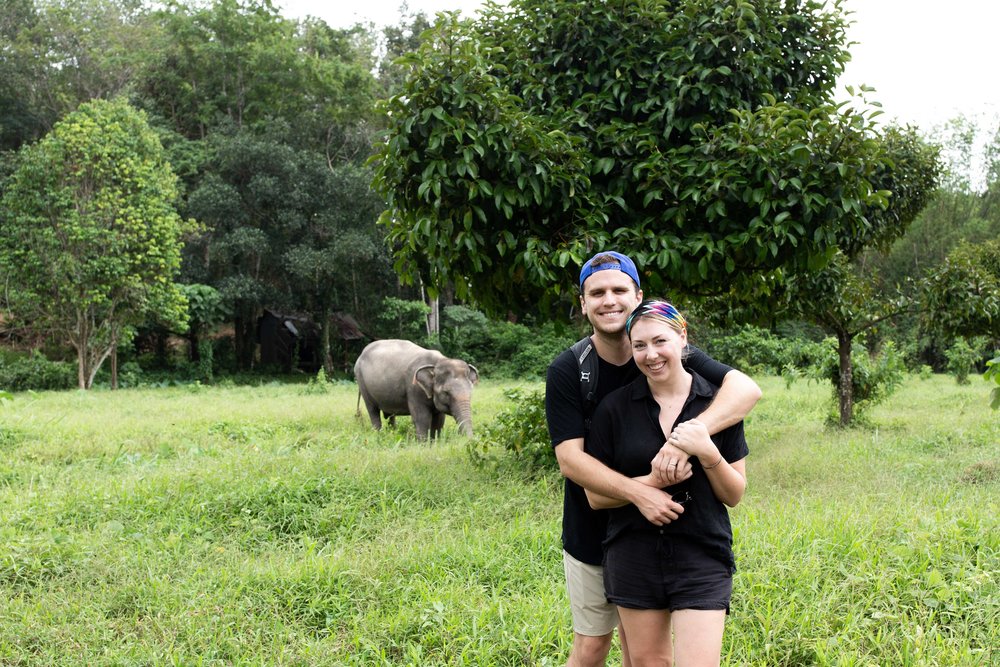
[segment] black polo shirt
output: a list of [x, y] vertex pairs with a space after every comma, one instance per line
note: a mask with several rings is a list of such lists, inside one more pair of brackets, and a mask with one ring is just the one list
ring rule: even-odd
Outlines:
[[[547, 371], [545, 402], [547, 425], [553, 447], [564, 441], [586, 437], [587, 408], [581, 396], [578, 364], [572, 350], [567, 349], [552, 362]], [[584, 489], [567, 478], [565, 482], [562, 534], [563, 548], [576, 559], [592, 565], [601, 565], [603, 558], [602, 542], [606, 538], [608, 517], [606, 510], [594, 510], [589, 506]], [[599, 357], [598, 384], [595, 392], [598, 402], [612, 392], [642, 376], [633, 359], [619, 367]], [[714, 360], [698, 348], [692, 346], [684, 363], [685, 367], [700, 374], [711, 382], [721, 385], [725, 376], [732, 368]]]
[[[644, 376], [607, 396], [596, 408], [585, 446], [587, 452], [613, 469], [631, 478], [649, 473], [651, 461], [666, 440], [658, 419], [660, 408], [650, 392], [647, 381]], [[626, 532], [641, 531], [653, 534], [678, 535], [703, 545], [710, 554], [733, 568], [732, 531], [727, 508], [714, 494], [707, 475], [697, 458], [692, 457], [693, 474], [688, 480], [664, 489], [673, 496], [687, 492], [691, 498], [684, 506], [684, 512], [678, 519], [664, 526], [657, 526], [648, 521], [634, 505], [630, 504], [609, 510], [609, 526], [605, 544], [610, 544]], [[691, 390], [675, 424], [695, 418], [710, 404], [718, 389], [696, 373], [693, 373]], [[722, 455], [730, 463], [744, 459], [749, 452], [744, 433], [743, 421], [711, 437]]]

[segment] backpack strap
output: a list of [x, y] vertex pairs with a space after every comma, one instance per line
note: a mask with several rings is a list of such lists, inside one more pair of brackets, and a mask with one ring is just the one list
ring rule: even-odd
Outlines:
[[571, 347], [579, 369], [580, 387], [587, 427], [589, 431], [590, 418], [597, 403], [596, 396], [598, 381], [599, 359], [592, 341], [589, 336], [576, 342]]

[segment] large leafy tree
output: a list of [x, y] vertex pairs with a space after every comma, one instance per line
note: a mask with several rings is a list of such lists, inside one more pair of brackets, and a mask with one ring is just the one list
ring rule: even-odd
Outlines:
[[721, 327], [751, 320], [772, 326], [781, 320], [806, 321], [837, 340], [838, 362], [834, 382], [841, 426], [850, 424], [854, 417], [854, 352], [858, 338], [882, 324], [919, 310], [920, 304], [914, 289], [894, 283], [871, 266], [878, 264], [879, 253], [905, 234], [912, 221], [937, 194], [937, 184], [941, 168], [938, 147], [923, 140], [913, 127], [890, 126], [883, 130], [881, 143], [884, 158], [870, 176], [873, 186], [887, 194], [887, 200], [865, 208], [864, 214], [867, 224], [854, 235], [838, 242], [828, 263], [815, 269], [783, 269], [761, 276], [748, 291], [737, 284], [720, 296], [702, 299], [703, 308]]
[[79, 387], [89, 388], [103, 362], [114, 352], [130, 327], [152, 317], [179, 329], [184, 328], [185, 302], [173, 279], [179, 268], [181, 241], [186, 225], [175, 211], [176, 181], [155, 134], [150, 130], [144, 115], [121, 100], [88, 102], [61, 121], [42, 140], [21, 150], [18, 165], [3, 196], [0, 221], [0, 262], [12, 312], [35, 328], [70, 344], [77, 352]]
[[840, 243], [835, 259], [818, 271], [797, 271], [786, 284], [786, 303], [789, 313], [818, 325], [837, 339], [839, 371], [836, 383], [840, 424], [846, 426], [852, 422], [854, 415], [854, 387], [852, 351], [856, 337], [885, 321], [917, 309], [913, 295], [865, 270], [859, 256], [883, 250], [904, 235], [911, 223], [935, 195], [940, 168], [938, 148], [923, 141], [914, 129], [890, 127], [885, 133], [883, 145], [889, 159], [882, 163], [871, 179], [882, 190], [889, 193], [891, 205], [874, 207], [866, 211], [867, 226], [857, 235]]
[[217, 132], [210, 141], [212, 158], [206, 165], [207, 174], [189, 196], [189, 212], [207, 227], [205, 233], [188, 247], [190, 278], [215, 286], [234, 317], [238, 362], [246, 369], [252, 364], [257, 319], [266, 306], [307, 311], [321, 328], [328, 348], [330, 314], [337, 309], [372, 306], [371, 289], [384, 286], [394, 279], [386, 270], [388, 263], [375, 223], [381, 203], [367, 187], [371, 177], [363, 168], [348, 163], [331, 170], [321, 154], [294, 148], [284, 141], [280, 126], [260, 137], [249, 131]]
[[381, 235], [375, 225], [382, 203], [370, 189], [371, 173], [355, 165], [345, 164], [327, 174], [327, 203], [323, 210], [305, 219], [299, 232], [287, 247], [281, 259], [289, 285], [294, 285], [300, 307], [311, 314], [320, 327], [321, 353], [328, 371], [335, 369], [331, 351], [331, 315], [338, 310], [346, 310], [373, 321], [381, 300], [376, 291], [392, 283], [391, 268]]
[[[269, 0], [217, 0], [204, 4], [170, 2], [157, 15], [169, 40], [143, 74], [138, 86], [144, 106], [165, 119], [173, 130], [190, 139], [203, 139], [218, 127], [231, 126], [261, 132], [275, 119], [282, 119], [299, 133], [298, 144], [314, 148], [324, 146], [371, 111], [375, 90], [371, 58], [359, 45], [355, 31], [333, 30], [320, 21], [311, 20], [301, 23], [282, 18]], [[337, 144], [329, 147], [334, 161]]]
[[[357, 239], [370, 237], [377, 215], [368, 186], [359, 192], [344, 175], [361, 172], [360, 164], [370, 153], [375, 88], [374, 60], [367, 34], [363, 29], [335, 30], [318, 20], [295, 22], [282, 18], [269, 0], [217, 0], [202, 4], [169, 3], [159, 16], [171, 41], [145, 71], [138, 86], [139, 98], [167, 126], [171, 156], [181, 167], [188, 190], [185, 212], [201, 222], [205, 231], [185, 249], [184, 279], [216, 288], [234, 322], [237, 363], [247, 369], [253, 362], [257, 319], [265, 307], [308, 311], [328, 337], [328, 314], [349, 300], [343, 265], [332, 264], [348, 250], [367, 267], [385, 265], [385, 260], [369, 261], [369, 251]], [[386, 277], [373, 280], [370, 272], [356, 282], [368, 287], [385, 285]], [[384, 259], [383, 245], [368, 241]]]
[[138, 71], [142, 69], [149, 54], [161, 45], [157, 26], [150, 21], [142, 0], [9, 0], [0, 4], [0, 110], [0, 148], [16, 149], [24, 142], [36, 140], [52, 128], [55, 123], [82, 103], [94, 99], [109, 99], [126, 93]]
[[477, 22], [452, 17], [438, 22], [418, 51], [404, 61], [410, 69], [402, 91], [385, 104], [390, 124], [387, 138], [376, 154], [376, 183], [390, 205], [384, 216], [402, 273], [438, 286], [453, 282], [460, 293], [488, 307], [537, 307], [538, 297], [556, 295], [568, 281], [564, 271], [595, 249], [614, 246], [634, 253], [647, 272], [647, 283], [654, 292], [667, 284], [706, 291], [736, 284], [749, 287], [761, 271], [824, 265], [837, 245], [869, 233], [871, 211], [889, 201], [873, 181], [887, 161], [880, 132], [870, 116], [833, 101], [834, 84], [848, 57], [844, 36], [845, 23], [840, 2], [758, 0], [720, 3], [703, 0], [655, 0], [632, 3], [588, 2], [580, 0], [514, 0], [506, 7], [488, 5]]

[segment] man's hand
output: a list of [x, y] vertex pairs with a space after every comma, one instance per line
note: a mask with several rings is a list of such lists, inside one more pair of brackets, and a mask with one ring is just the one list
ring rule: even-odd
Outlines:
[[660, 488], [676, 484], [689, 478], [692, 474], [692, 468], [689, 458], [689, 454], [674, 446], [669, 438], [651, 462], [652, 474], [656, 476], [663, 482]]
[[658, 526], [667, 524], [677, 519], [684, 510], [683, 506], [673, 501], [668, 493], [656, 488], [644, 485], [645, 489], [636, 495], [633, 499], [633, 503], [648, 521]]

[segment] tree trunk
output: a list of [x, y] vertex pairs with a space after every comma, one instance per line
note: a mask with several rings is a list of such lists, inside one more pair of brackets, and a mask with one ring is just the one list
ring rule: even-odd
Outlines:
[[331, 377], [334, 370], [330, 348], [330, 339], [331, 319], [328, 310], [322, 309], [319, 323], [320, 327], [320, 339], [322, 367], [323, 367], [327, 377]]
[[111, 352], [110, 357], [111, 390], [118, 390], [118, 364], [117, 345], [115, 345]]
[[195, 325], [190, 326], [187, 338], [189, 342], [188, 358], [192, 363], [197, 364], [201, 361], [201, 352], [199, 346], [200, 342], [199, 337], [199, 328]]
[[853, 373], [851, 355], [851, 351], [853, 335], [843, 331], [837, 331], [839, 366], [838, 397], [840, 421], [840, 426], [848, 426], [853, 420]]
[[87, 378], [86, 358], [87, 352], [85, 347], [81, 347], [77, 349], [78, 361], [78, 389], [86, 390], [88, 387], [86, 378]]
[[252, 308], [242, 308], [241, 313], [234, 317], [234, 344], [239, 370], [253, 370], [256, 347], [256, 334], [257, 318]]
[[431, 301], [430, 306], [430, 311], [427, 320], [427, 331], [428, 335], [433, 336], [440, 333], [440, 301], [439, 296], [435, 296]]

